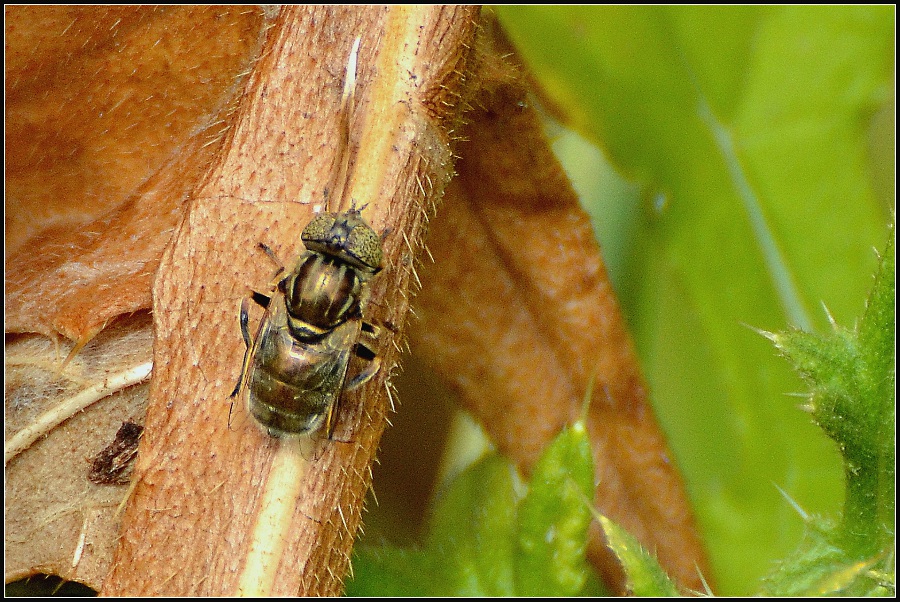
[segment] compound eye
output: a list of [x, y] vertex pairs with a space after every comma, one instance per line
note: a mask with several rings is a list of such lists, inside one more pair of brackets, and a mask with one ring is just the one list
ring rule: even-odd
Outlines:
[[359, 223], [352, 230], [349, 236], [346, 247], [347, 252], [355, 258], [364, 266], [376, 272], [380, 270], [383, 257], [380, 237], [365, 223]]
[[319, 242], [327, 240], [336, 222], [336, 214], [332, 213], [321, 213], [314, 218], [303, 230], [301, 234], [301, 239], [305, 244]]
[[357, 210], [351, 210], [345, 213], [327, 213], [318, 215], [305, 227], [301, 235], [301, 239], [308, 250], [327, 255], [344, 261], [370, 275], [377, 273], [381, 268], [383, 256], [380, 238], [365, 221]]

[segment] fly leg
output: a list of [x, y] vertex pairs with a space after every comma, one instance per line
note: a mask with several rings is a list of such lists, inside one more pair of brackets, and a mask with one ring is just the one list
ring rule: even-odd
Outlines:
[[[378, 328], [366, 322], [361, 322], [360, 339], [369, 339], [369, 345], [359, 339], [354, 345], [353, 353], [358, 357], [366, 362], [365, 367], [352, 378], [345, 381], [341, 394], [345, 392], [352, 391], [372, 379], [380, 368], [381, 362], [371, 344], [377, 341]], [[327, 438], [331, 441], [336, 422], [337, 402], [328, 409], [325, 420], [325, 429]]]
[[240, 315], [240, 324], [242, 336], [245, 344], [245, 350], [241, 374], [235, 388], [229, 397], [235, 397], [240, 389], [248, 368], [249, 357], [253, 344], [249, 331], [249, 314], [248, 309], [250, 299], [265, 309], [267, 308], [271, 298], [258, 292], [253, 291], [250, 297], [246, 297], [242, 300]]
[[[254, 344], [249, 332], [249, 302], [251, 299], [256, 303], [266, 309], [270, 301], [270, 297], [252, 290], [252, 294], [242, 300], [240, 315], [240, 324], [241, 332], [245, 345], [245, 349], [241, 372], [237, 383], [229, 398], [232, 399], [238, 395], [245, 383], [247, 377], [251, 355]], [[231, 416], [233, 409], [233, 400], [229, 412], [228, 425], [231, 426]]]
[[[230, 400], [238, 395], [242, 389], [248, 376], [249, 366], [251, 360], [254, 343], [249, 332], [249, 303], [250, 299], [263, 308], [267, 310], [271, 297], [255, 291], [251, 291], [251, 295], [242, 300], [240, 315], [240, 324], [241, 332], [245, 345], [245, 351], [240, 375], [235, 387], [229, 396]], [[274, 288], [285, 268], [271, 248], [261, 242], [257, 244], [277, 266], [272, 285], [270, 288]], [[232, 400], [228, 422], [230, 428], [233, 408]]]
[[381, 330], [376, 326], [366, 322], [363, 322], [361, 327], [360, 338], [354, 346], [354, 354], [358, 357], [367, 362], [364, 368], [356, 375], [346, 383], [345, 390], [352, 391], [372, 379], [381, 367], [381, 360], [374, 350], [373, 347], [378, 338]]
[[242, 301], [240, 315], [240, 324], [242, 336], [245, 344], [245, 351], [242, 363], [242, 369], [237, 384], [229, 397], [232, 398], [237, 395], [241, 388], [247, 371], [250, 352], [252, 345], [252, 341], [249, 333], [248, 322], [249, 324], [248, 308], [250, 297], [245, 297]]
[[258, 245], [260, 249], [262, 249], [277, 267], [269, 286], [274, 290], [277, 284], [282, 280], [281, 276], [285, 271], [285, 267], [272, 249], [261, 241]]

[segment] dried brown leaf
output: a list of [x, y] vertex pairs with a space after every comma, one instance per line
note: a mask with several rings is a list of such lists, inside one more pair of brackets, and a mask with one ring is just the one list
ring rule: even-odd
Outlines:
[[[509, 50], [500, 38], [485, 38], [499, 47], [487, 49], [480, 68], [482, 91], [462, 135], [467, 141], [459, 146], [458, 178], [453, 181], [430, 231], [429, 246], [436, 261], [420, 270], [424, 287], [417, 300], [418, 321], [412, 333], [414, 352], [424, 354], [436, 370], [455, 386], [464, 404], [479, 419], [503, 454], [515, 459], [526, 475], [543, 449], [564, 426], [579, 418], [586, 392], [594, 385], [587, 418], [598, 482], [595, 501], [600, 511], [625, 527], [658, 556], [662, 564], [684, 588], [702, 589], [697, 568], [710, 575], [683, 486], [647, 398], [646, 386], [587, 216], [550, 148], [524, 78], [509, 58]], [[615, 557], [604, 545], [596, 531], [588, 553], [609, 583], [621, 591], [624, 579]]]
[[116, 511], [128, 488], [123, 486], [101, 486], [90, 482], [91, 460], [112, 442], [123, 421], [142, 421], [146, 408], [152, 339], [150, 315], [146, 312], [117, 321], [93, 340], [60, 373], [60, 365], [72, 345], [64, 342], [57, 346], [43, 335], [21, 335], [7, 342], [5, 360], [5, 560], [7, 582], [41, 572], [56, 574], [98, 589], [110, 566], [119, 525]]
[[185, 196], [206, 168], [224, 132], [242, 74], [256, 57], [263, 20], [261, 9], [210, 7], [66, 7], [22, 6], [6, 8], [7, 55], [6, 290], [6, 332], [36, 332], [86, 341], [116, 316], [150, 307], [150, 284], [162, 251], [182, 214]]
[[[114, 514], [127, 488], [90, 484], [88, 460], [110, 444], [124, 419], [144, 421], [147, 384], [116, 392], [139, 373], [150, 372], [152, 330], [148, 311], [117, 319], [150, 308], [150, 284], [163, 249], [182, 214], [186, 194], [207, 165], [226, 127], [222, 116], [233, 110], [234, 91], [258, 49], [263, 16], [261, 9], [233, 8], [52, 7], [23, 6], [6, 8], [6, 234], [5, 323], [7, 332], [36, 332], [52, 337], [14, 336], [6, 347], [6, 580], [49, 571], [99, 588], [110, 566], [120, 521]], [[74, 345], [58, 341], [58, 333], [78, 342], [70, 362], [62, 368]], [[93, 405], [66, 419], [88, 401]]]

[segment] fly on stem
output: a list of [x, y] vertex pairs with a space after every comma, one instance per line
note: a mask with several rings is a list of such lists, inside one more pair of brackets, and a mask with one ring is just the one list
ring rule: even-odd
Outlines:
[[[367, 361], [367, 366], [350, 380], [356, 387], [374, 376], [380, 364], [365, 344], [360, 342], [361, 334], [375, 332], [372, 328], [363, 328], [363, 313], [368, 297], [368, 281], [381, 270], [383, 255], [380, 237], [363, 218], [353, 199], [347, 199], [350, 145], [349, 140], [356, 85], [356, 63], [360, 39], [354, 41], [347, 65], [340, 110], [340, 148], [330, 187], [339, 207], [350, 205], [347, 211], [324, 212], [318, 215], [302, 230], [301, 239], [306, 249], [283, 278], [277, 281], [268, 296], [256, 293], [242, 302], [239, 324], [246, 348], [240, 379], [231, 397], [239, 399], [259, 425], [274, 437], [300, 437], [314, 435], [324, 428], [325, 437], [331, 438], [338, 418], [339, 402], [345, 387], [351, 357], [355, 354]], [[254, 337], [249, 333], [249, 302], [251, 298], [266, 310]], [[280, 265], [274, 253], [263, 245], [264, 250]]]

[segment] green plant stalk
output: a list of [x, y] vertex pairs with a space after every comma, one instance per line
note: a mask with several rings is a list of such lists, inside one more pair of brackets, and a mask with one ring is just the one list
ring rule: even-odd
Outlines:
[[871, 400], [871, 404], [851, 401], [844, 406], [836, 408], [837, 412], [845, 411], [854, 430], [833, 435], [844, 450], [847, 491], [842, 529], [848, 548], [864, 555], [874, 554], [890, 541], [894, 534], [895, 456], [891, 433], [895, 420], [894, 326], [895, 280], [894, 234], [892, 227], [879, 270], [857, 336], [858, 400]]
[[895, 419], [895, 370], [894, 366], [895, 284], [894, 231], [891, 225], [888, 239], [862, 319], [856, 328], [850, 330], [833, 325], [834, 332], [823, 335], [798, 331], [767, 335], [811, 385], [809, 409], [816, 423], [837, 443], [844, 458], [846, 495], [842, 517], [838, 523], [804, 515], [807, 525], [807, 537], [792, 559], [785, 561], [775, 573], [766, 580], [768, 592], [779, 595], [839, 593], [857, 595], [891, 592], [894, 580], [892, 555], [895, 526], [895, 454], [893, 442]]
[[782, 352], [794, 362], [798, 370], [812, 385], [810, 408], [814, 419], [839, 446], [843, 456], [846, 481], [846, 496], [842, 523], [838, 529], [841, 546], [854, 556], [866, 557], [881, 549], [893, 534], [895, 461], [891, 433], [895, 421], [894, 398], [894, 319], [895, 281], [894, 238], [892, 229], [862, 320], [854, 332], [835, 326], [833, 334], [821, 335], [795, 331], [770, 336]]

